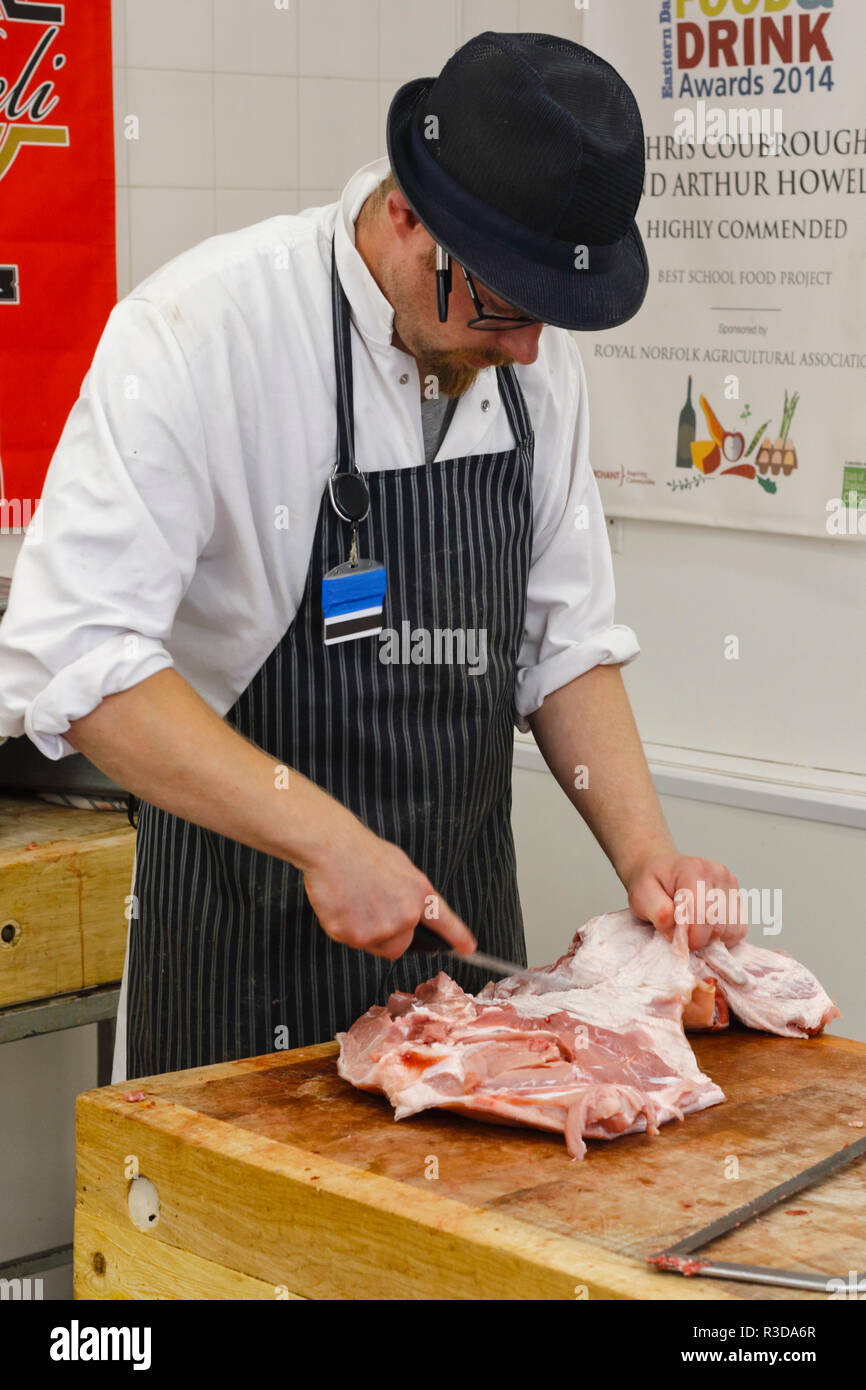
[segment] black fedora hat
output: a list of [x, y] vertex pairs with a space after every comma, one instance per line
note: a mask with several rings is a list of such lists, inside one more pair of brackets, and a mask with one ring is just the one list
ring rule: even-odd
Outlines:
[[454, 52], [438, 77], [418, 79], [400, 87], [391, 104], [387, 124], [388, 153], [396, 182], [424, 227], [441, 246], [499, 296], [534, 319], [569, 329], [599, 330], [623, 324], [636, 313], [645, 297], [649, 275], [646, 251], [634, 220], [644, 181], [644, 133], [637, 102], [630, 88], [610, 64], [583, 46], [553, 35], [484, 32]]

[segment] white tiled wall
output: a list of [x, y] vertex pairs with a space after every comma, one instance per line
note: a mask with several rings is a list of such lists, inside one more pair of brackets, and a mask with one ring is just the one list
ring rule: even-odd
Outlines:
[[[112, 0], [119, 298], [168, 258], [206, 238], [284, 212], [333, 201], [354, 169], [386, 152], [385, 119], [393, 93], [404, 81], [437, 74], [457, 46], [485, 28], [549, 32], [579, 39], [580, 13], [570, 0], [307, 0]], [[135, 117], [134, 139], [126, 137]]]

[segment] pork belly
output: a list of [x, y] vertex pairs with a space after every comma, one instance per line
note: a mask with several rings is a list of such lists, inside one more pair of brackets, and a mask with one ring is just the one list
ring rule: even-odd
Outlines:
[[671, 941], [627, 911], [594, 917], [578, 929], [568, 951], [553, 964], [488, 985], [476, 996], [467, 995], [444, 971], [409, 993], [394, 992], [385, 1006], [373, 1006], [347, 1032], [339, 1034], [338, 1073], [357, 1088], [385, 1093], [399, 1119], [433, 1108], [466, 1112], [476, 1118], [561, 1132], [573, 1157], [584, 1157], [587, 1138], [608, 1139], [643, 1131], [656, 1135], [661, 1125], [725, 1100], [723, 1092], [699, 1067], [683, 1027], [716, 1029], [727, 1026], [729, 1009], [749, 1026], [797, 1037], [816, 1033], [839, 1012], [811, 973], [789, 956], [742, 943], [729, 950], [718, 942], [690, 954], [685, 924], [676, 926]]

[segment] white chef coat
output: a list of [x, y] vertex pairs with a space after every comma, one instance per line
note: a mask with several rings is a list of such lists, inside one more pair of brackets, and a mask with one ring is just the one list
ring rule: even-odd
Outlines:
[[[362, 204], [389, 168], [380, 158], [352, 176], [338, 203], [268, 220], [203, 242], [154, 272], [113, 308], [49, 466], [34, 532], [18, 553], [7, 611], [0, 625], [0, 735], [27, 735], [51, 759], [75, 752], [63, 733], [108, 695], [131, 687], [160, 669], [173, 666], [220, 716], [229, 710], [291, 624], [303, 593], [320, 502], [337, 453], [330, 284], [331, 240], [336, 228], [336, 259], [352, 318], [356, 456], [362, 471], [418, 466], [425, 460], [416, 361], [391, 344], [393, 311], [354, 247], [354, 223]], [[551, 692], [598, 664], [626, 664], [640, 651], [632, 629], [614, 623], [614, 583], [606, 526], [590, 461], [586, 380], [576, 341], [567, 331], [544, 327], [535, 364], [515, 367], [534, 428], [533, 545], [516, 693], [519, 728]], [[512, 449], [513, 440], [492, 368], [482, 371], [458, 404], [436, 457], [444, 459]]]
[[[112, 310], [49, 467], [40, 508], [41, 537], [21, 545], [7, 611], [0, 626], [0, 735], [28, 735], [50, 759], [75, 751], [63, 736], [71, 721], [164, 667], [173, 666], [220, 715], [226, 714], [289, 626], [302, 596], [321, 497], [337, 453], [329, 249], [335, 225], [337, 264], [352, 316], [356, 447], [361, 470], [412, 467], [424, 461], [418, 375], [414, 359], [390, 344], [394, 314], [354, 247], [354, 221], [365, 199], [389, 169], [382, 158], [353, 175], [339, 203], [286, 215], [208, 239], [154, 272]], [[535, 364], [515, 367], [535, 430], [533, 547], [516, 694], [520, 728], [546, 695], [597, 664], [628, 663], [640, 651], [632, 629], [613, 623], [614, 587], [606, 526], [590, 461], [586, 382], [576, 342], [567, 331], [544, 327]], [[509, 449], [514, 445], [492, 367], [481, 372], [457, 406], [437, 459]]]

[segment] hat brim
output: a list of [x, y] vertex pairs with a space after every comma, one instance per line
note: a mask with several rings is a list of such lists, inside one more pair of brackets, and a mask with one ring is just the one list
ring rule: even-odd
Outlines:
[[491, 240], [439, 202], [431, 202], [410, 152], [410, 125], [417, 107], [436, 79], [422, 77], [400, 87], [391, 102], [387, 122], [387, 142], [390, 165], [401, 190], [428, 233], [462, 265], [500, 297], [534, 319], [565, 329], [595, 331], [616, 327], [630, 320], [642, 305], [648, 288], [649, 268], [644, 244], [634, 221], [605, 270], [564, 270], [530, 262], [524, 252], [518, 252], [503, 240]]

